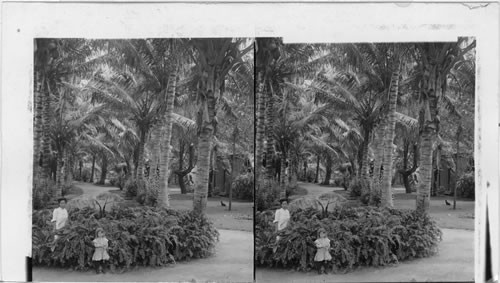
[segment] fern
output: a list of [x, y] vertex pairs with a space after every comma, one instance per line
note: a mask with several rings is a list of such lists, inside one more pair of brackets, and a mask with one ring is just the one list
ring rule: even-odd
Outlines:
[[[396, 264], [402, 261], [414, 258], [432, 256], [437, 250], [437, 245], [441, 238], [441, 232], [434, 221], [427, 215], [420, 215], [413, 211], [382, 208], [364, 207], [352, 208], [338, 207], [325, 215], [314, 209], [299, 210], [293, 214], [289, 226], [277, 234], [271, 224], [273, 217], [273, 210], [256, 213], [256, 241], [255, 264], [266, 266], [280, 266], [305, 271], [312, 269], [316, 249], [313, 244], [317, 230], [321, 227], [326, 229], [331, 240], [331, 247], [330, 252], [333, 258], [329, 267], [336, 272], [344, 272], [349, 271], [358, 266], [382, 266]], [[281, 238], [279, 242], [275, 240], [278, 234]]]
[[109, 249], [111, 270], [128, 270], [135, 266], [162, 266], [193, 258], [202, 258], [211, 255], [219, 236], [218, 232], [210, 221], [204, 216], [195, 215], [191, 212], [180, 212], [170, 209], [153, 207], [121, 208], [114, 207], [105, 217], [97, 219], [95, 210], [87, 208], [69, 210], [70, 220], [67, 226], [62, 229], [60, 240], [53, 244], [52, 226], [48, 224], [52, 213], [48, 210], [34, 211], [33, 216], [33, 256], [35, 265], [49, 266], [54, 265], [73, 268], [79, 270], [88, 270], [91, 266], [94, 249], [92, 242], [95, 236], [95, 230], [99, 227], [103, 227], [110, 242]]

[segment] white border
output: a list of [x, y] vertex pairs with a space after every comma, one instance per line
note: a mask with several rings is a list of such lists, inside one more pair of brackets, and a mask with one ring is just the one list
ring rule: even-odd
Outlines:
[[475, 9], [459, 4], [429, 4], [413, 3], [406, 8], [391, 3], [363, 4], [336, 3], [332, 4], [179, 4], [137, 4], [25, 3], [2, 3], [2, 28], [1, 141], [0, 220], [2, 235], [0, 244], [2, 280], [13, 281], [25, 281], [25, 256], [31, 251], [30, 218], [30, 207], [32, 135], [31, 101], [32, 49], [34, 37], [77, 37], [100, 38], [161, 37], [226, 37], [283, 36], [288, 41], [328, 41], [332, 42], [373, 41], [428, 41], [452, 39], [458, 36], [477, 36], [478, 71], [476, 108], [480, 120], [476, 119], [476, 160], [478, 192], [476, 204], [476, 271], [475, 280], [482, 283], [483, 276], [479, 269], [484, 260], [484, 210], [486, 201], [490, 204], [493, 248], [495, 261], [494, 272], [498, 275], [498, 183], [498, 76], [498, 3], [493, 3], [486, 7]]

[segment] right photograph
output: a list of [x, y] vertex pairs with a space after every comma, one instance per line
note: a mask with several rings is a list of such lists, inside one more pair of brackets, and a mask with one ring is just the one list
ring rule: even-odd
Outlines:
[[474, 159], [476, 51], [476, 38], [459, 36], [454, 42], [332, 43], [286, 43], [280, 38], [257, 38], [255, 45], [256, 88], [255, 141], [255, 282], [413, 282], [474, 281], [474, 232], [475, 188]]

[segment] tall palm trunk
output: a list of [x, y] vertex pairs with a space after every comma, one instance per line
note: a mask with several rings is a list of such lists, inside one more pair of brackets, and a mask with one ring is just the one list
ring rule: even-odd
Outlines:
[[34, 103], [33, 111], [34, 115], [33, 128], [33, 140], [34, 144], [33, 153], [33, 181], [35, 182], [39, 177], [40, 157], [41, 140], [43, 136], [43, 125], [42, 121], [43, 103], [43, 95], [42, 90], [43, 82], [41, 81], [42, 77], [39, 71], [36, 71], [34, 75], [34, 94], [33, 99]]
[[157, 169], [158, 171], [160, 161], [162, 134], [162, 127], [163, 125], [162, 120], [164, 119], [160, 119], [153, 129], [152, 132], [151, 140], [153, 144], [153, 151], [151, 160], [149, 176], [148, 176], [151, 183], [155, 178], [158, 178]]
[[262, 165], [264, 149], [265, 125], [265, 119], [266, 115], [265, 110], [265, 106], [264, 87], [263, 76], [262, 72], [258, 72], [257, 77], [257, 91], [256, 96], [257, 100], [257, 104], [256, 119], [257, 117], [256, 126], [256, 135], [255, 158], [255, 174], [256, 186], [258, 187], [260, 183], [260, 178], [262, 169]]
[[426, 98], [427, 98], [424, 104], [425, 115], [423, 129], [421, 135], [420, 162], [419, 184], [417, 188], [416, 210], [422, 213], [427, 212], [429, 208], [432, 176], [432, 146], [437, 137], [439, 127], [438, 108], [438, 100], [441, 95], [444, 79], [438, 71], [438, 66], [434, 64], [424, 64], [424, 75], [422, 89]]
[[384, 151], [383, 174], [381, 185], [381, 205], [384, 207], [393, 207], [392, 192], [392, 180], [393, 152], [393, 144], [395, 133], [395, 118], [397, 99], [399, 84], [399, 75], [401, 67], [401, 63], [399, 63], [396, 71], [392, 73], [390, 86], [389, 93], [389, 106], [388, 121], [386, 129], [386, 133], [383, 140], [385, 149]]
[[65, 159], [64, 154], [64, 150], [60, 150], [58, 153], [57, 158], [57, 163], [56, 184], [55, 189], [56, 187], [55, 193], [55, 197], [57, 198], [61, 198], [62, 196], [64, 172], [64, 161]]
[[158, 204], [162, 206], [168, 207], [169, 205], [168, 173], [169, 169], [170, 149], [170, 145], [172, 134], [172, 116], [174, 103], [176, 84], [176, 76], [177, 68], [174, 68], [174, 72], [169, 75], [168, 82], [167, 92], [166, 107], [166, 111], [164, 123], [164, 130], [165, 136], [162, 142], [162, 152], [160, 162], [160, 186], [159, 191], [160, 191]]
[[365, 129], [364, 134], [364, 140], [362, 144], [361, 154], [360, 159], [361, 160], [360, 173], [359, 175], [361, 179], [363, 190], [367, 190], [368, 192], [370, 191], [370, 187], [369, 170], [370, 161], [368, 153], [368, 149], [369, 141], [371, 133], [371, 129]]
[[274, 105], [273, 103], [274, 99], [272, 89], [270, 88], [271, 91], [268, 90], [267, 98], [266, 115], [266, 179], [273, 180], [275, 170], [272, 162], [274, 153], [274, 134], [272, 129], [274, 121]]
[[95, 170], [95, 162], [96, 156], [94, 153], [92, 156], [92, 162], [91, 173], [89, 182], [92, 183], [93, 183]]
[[147, 130], [145, 129], [141, 129], [140, 134], [140, 140], [138, 146], [137, 165], [138, 163], [136, 170], [136, 179], [139, 180], [143, 180], [144, 176], [144, 172], [145, 164], [144, 157], [145, 143], [146, 145]]
[[74, 166], [72, 154], [69, 151], [66, 155], [66, 161], [67, 165], [65, 180], [65, 186], [69, 188], [71, 186], [73, 179], [73, 172]]
[[314, 183], [318, 183], [319, 181], [319, 173], [320, 161], [320, 157], [318, 154], [316, 160], [317, 161], [316, 164], [317, 162], [316, 167], [316, 172], [315, 176]]
[[216, 76], [215, 68], [211, 67], [208, 73], [208, 76], [204, 91], [205, 97], [205, 101], [200, 106], [199, 114], [202, 118], [200, 122], [201, 123], [198, 144], [198, 154], [196, 178], [193, 201], [193, 210], [197, 213], [203, 213], [206, 208], [208, 193], [210, 162], [210, 152], [212, 147], [212, 143], [214, 131], [215, 103], [215, 99], [214, 92], [220, 92], [220, 84], [219, 80]]
[[298, 161], [296, 156], [294, 154], [291, 159], [291, 165], [289, 170], [290, 174], [290, 185], [292, 188], [297, 186], [298, 173], [299, 169], [299, 161]]
[[372, 188], [378, 191], [380, 190], [381, 180], [381, 167], [383, 163], [384, 159], [384, 149], [385, 151], [383, 140], [386, 127], [386, 121], [382, 120], [377, 128], [375, 133], [374, 144], [374, 150], [375, 148], [374, 157], [374, 166], [372, 180]]
[[107, 170], [108, 160], [106, 155], [104, 152], [102, 153], [101, 174], [99, 184], [103, 185], [105, 184], [105, 180], [107, 175]]
[[50, 138], [49, 134], [50, 130], [50, 117], [52, 113], [50, 108], [50, 92], [46, 90], [45, 86], [48, 84], [45, 80], [42, 86], [42, 102], [43, 106], [42, 115], [42, 125], [43, 130], [42, 135], [42, 141], [41, 145], [42, 149], [42, 178], [50, 178], [50, 156], [51, 158]]
[[323, 182], [322, 181], [322, 185], [329, 185], [330, 183], [331, 176], [332, 172], [333, 161], [329, 153], [328, 155], [327, 153], [326, 158], [326, 166], [325, 178]]

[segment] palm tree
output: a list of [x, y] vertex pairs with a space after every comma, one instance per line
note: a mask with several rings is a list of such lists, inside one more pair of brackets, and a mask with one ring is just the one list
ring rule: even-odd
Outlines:
[[199, 128], [198, 145], [197, 175], [196, 180], [193, 203], [193, 210], [198, 213], [203, 213], [206, 208], [208, 193], [208, 189], [210, 162], [210, 153], [212, 149], [212, 144], [217, 122], [215, 119], [216, 113], [215, 109], [216, 103], [216, 98], [220, 97], [224, 93], [225, 79], [230, 70], [239, 63], [243, 62], [243, 56], [254, 48], [252, 44], [241, 51], [241, 46], [247, 41], [243, 39], [237, 39], [225, 38], [223, 39], [192, 39], [190, 42], [194, 48], [193, 54], [200, 85], [198, 98], [199, 100], [199, 109], [197, 123]]
[[421, 75], [421, 94], [423, 102], [424, 115], [423, 124], [423, 128], [421, 136], [420, 169], [420, 178], [417, 192], [416, 209], [420, 212], [427, 212], [429, 208], [432, 173], [432, 148], [437, 138], [439, 131], [439, 117], [438, 104], [446, 90], [448, 79], [451, 69], [459, 62], [464, 60], [467, 53], [475, 47], [475, 40], [471, 40], [466, 38], [459, 38], [457, 42], [437, 43], [424, 43], [416, 44], [417, 51], [415, 54], [418, 63], [417, 67]]
[[356, 121], [362, 130], [363, 141], [359, 153], [359, 174], [365, 190], [370, 190], [369, 184], [370, 182], [368, 173], [369, 163], [369, 158], [368, 151], [371, 135], [374, 128], [379, 122], [385, 111], [385, 106], [381, 94], [370, 89], [369, 81], [361, 75], [359, 78], [356, 74], [350, 74], [332, 72], [320, 74], [311, 86], [311, 90], [315, 92], [319, 100], [329, 104], [332, 108], [340, 112], [347, 113]]
[[384, 207], [393, 207], [392, 192], [392, 179], [393, 157], [393, 151], [392, 146], [394, 139], [395, 132], [396, 114], [396, 108], [399, 84], [400, 71], [401, 67], [401, 62], [399, 62], [399, 65], [393, 73], [391, 79], [389, 91], [389, 111], [387, 121], [386, 133], [384, 136], [383, 143], [385, 143], [383, 168], [387, 168], [383, 171], [382, 184], [381, 182], [382, 190], [381, 205]]

